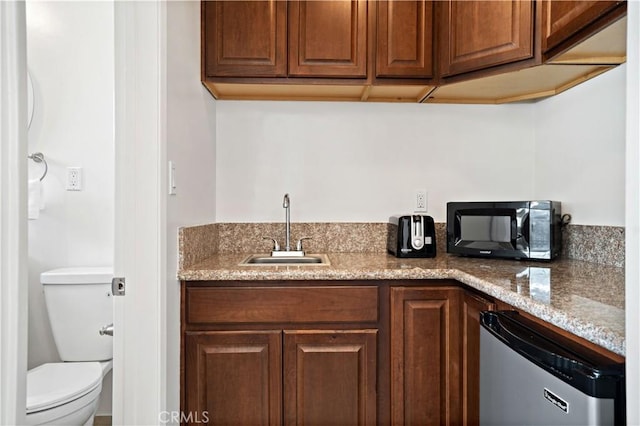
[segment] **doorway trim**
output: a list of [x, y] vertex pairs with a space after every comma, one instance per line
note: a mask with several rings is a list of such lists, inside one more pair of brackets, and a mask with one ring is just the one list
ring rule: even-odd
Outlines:
[[27, 94], [26, 35], [26, 11], [24, 2], [0, 2], [0, 113], [0, 212], [0, 424], [24, 424], [26, 411], [26, 382], [28, 318], [27, 314], [28, 298], [27, 234]]
[[162, 190], [166, 177], [166, 128], [166, 76], [166, 2], [115, 2], [114, 3], [115, 39], [115, 162], [116, 166], [114, 275], [126, 277], [126, 296], [114, 298], [114, 334], [113, 425], [146, 424], [161, 424], [166, 404], [167, 350], [165, 329], [166, 313], [166, 196]]

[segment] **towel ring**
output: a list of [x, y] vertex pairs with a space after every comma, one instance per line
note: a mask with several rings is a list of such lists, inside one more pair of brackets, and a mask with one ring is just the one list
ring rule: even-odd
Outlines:
[[45, 177], [47, 175], [48, 169], [48, 165], [45, 159], [43, 154], [39, 152], [35, 152], [27, 157], [37, 163], [44, 163], [45, 170], [39, 180], [42, 181]]

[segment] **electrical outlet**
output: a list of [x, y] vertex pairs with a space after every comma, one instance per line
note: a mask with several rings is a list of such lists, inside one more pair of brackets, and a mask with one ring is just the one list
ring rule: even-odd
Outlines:
[[414, 212], [427, 212], [427, 197], [428, 195], [426, 190], [417, 190], [415, 191], [414, 200]]
[[82, 191], [82, 167], [67, 167], [67, 178], [66, 191]]

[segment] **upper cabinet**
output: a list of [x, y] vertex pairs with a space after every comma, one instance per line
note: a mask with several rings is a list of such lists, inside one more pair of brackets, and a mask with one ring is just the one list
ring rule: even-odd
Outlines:
[[[463, 7], [455, 14], [453, 4], [446, 6], [443, 21], [455, 22], [458, 15], [464, 17], [463, 22], [457, 26], [451, 25], [441, 30], [441, 39], [445, 41], [441, 54], [441, 74], [438, 86], [425, 101], [432, 103], [474, 103], [497, 104], [544, 98], [558, 94], [613, 68], [626, 60], [626, 2], [546, 0], [538, 0], [531, 3], [524, 1], [519, 2], [501, 1], [460, 2]], [[487, 15], [487, 10], [499, 11], [504, 16], [498, 20], [511, 23], [500, 31], [498, 24], [484, 24], [494, 29], [485, 30], [482, 37], [488, 37], [482, 43], [474, 44], [472, 34], [480, 27], [469, 25], [465, 20], [477, 21], [481, 15]], [[465, 35], [470, 42], [447, 40], [447, 33], [455, 35], [457, 31]], [[485, 13], [480, 13], [474, 3], [481, 3]], [[519, 15], [521, 19], [520, 25], [515, 17]], [[466, 38], [457, 35], [457, 40]]]
[[626, 2], [620, 1], [584, 0], [569, 0], [557, 1], [543, 0], [541, 23], [542, 51], [546, 53], [562, 44], [581, 31], [593, 25], [607, 25], [611, 19], [616, 19], [626, 11]]
[[367, 78], [367, 0], [300, 1], [264, 0], [235, 1], [206, 1], [202, 3], [203, 59], [203, 74], [204, 78], [229, 77], [312, 77]]
[[287, 40], [286, 36], [287, 14], [286, 2], [274, 0], [264, 1], [234, 1], [202, 2], [202, 22], [203, 44], [202, 57], [204, 78], [215, 77], [281, 77], [287, 75]]
[[293, 1], [289, 3], [289, 75], [297, 77], [322, 77], [367, 78], [367, 1], [363, 0], [313, 1]]
[[217, 99], [325, 100], [470, 103], [501, 103], [541, 98], [562, 92], [625, 61], [626, 47], [626, 3], [621, 1], [557, 0], [263, 0], [237, 1], [214, 0], [202, 2], [202, 82]]
[[435, 13], [434, 2], [425, 0], [417, 1], [378, 1], [377, 6], [376, 70], [376, 77], [381, 78], [420, 78], [429, 79], [434, 77], [434, 21]]
[[441, 2], [442, 12], [440, 39], [440, 70], [442, 76], [449, 76], [531, 58], [534, 56], [534, 2], [530, 0], [490, 1], [474, 1], [465, 0]]

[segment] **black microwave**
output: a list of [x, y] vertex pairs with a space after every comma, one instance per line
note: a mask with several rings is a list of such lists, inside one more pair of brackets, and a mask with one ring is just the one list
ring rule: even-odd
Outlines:
[[447, 252], [464, 256], [527, 259], [551, 260], [558, 256], [561, 250], [562, 238], [561, 233], [562, 223], [561, 202], [544, 200], [542, 201], [492, 202], [447, 202]]

